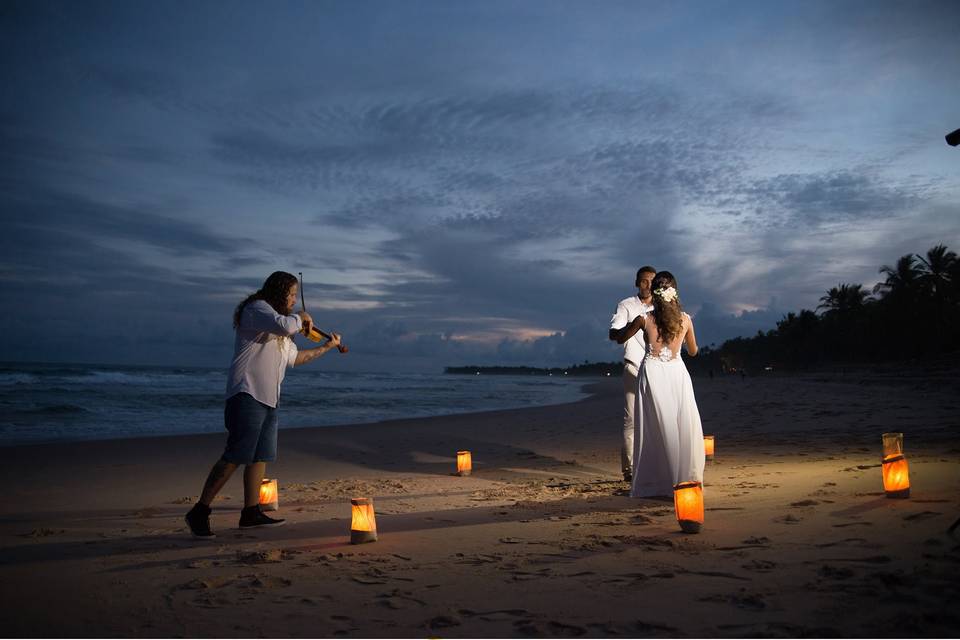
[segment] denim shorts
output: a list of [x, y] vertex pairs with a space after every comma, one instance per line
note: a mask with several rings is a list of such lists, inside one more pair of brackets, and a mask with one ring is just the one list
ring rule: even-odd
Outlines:
[[226, 448], [222, 456], [223, 461], [235, 464], [248, 464], [256, 462], [272, 462], [276, 460], [277, 452], [277, 438], [278, 418], [276, 409], [259, 402], [247, 393], [238, 393], [227, 399], [224, 412], [225, 426], [229, 434]]

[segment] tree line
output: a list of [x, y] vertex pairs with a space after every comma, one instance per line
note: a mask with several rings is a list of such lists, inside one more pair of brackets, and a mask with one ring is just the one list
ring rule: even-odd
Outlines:
[[787, 313], [772, 331], [762, 332], [753, 337], [728, 340], [717, 349], [704, 349], [702, 355], [688, 363], [699, 372], [746, 369], [751, 373], [770, 368], [801, 369], [827, 365], [869, 363], [926, 359], [960, 348], [960, 261], [954, 252], [941, 243], [927, 251], [925, 255], [905, 254], [892, 265], [882, 265], [878, 271], [885, 278], [870, 291], [861, 284], [841, 283], [829, 289], [820, 299], [816, 309]]

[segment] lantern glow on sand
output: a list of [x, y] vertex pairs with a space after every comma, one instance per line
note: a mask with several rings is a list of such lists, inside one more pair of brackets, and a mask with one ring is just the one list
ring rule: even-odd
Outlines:
[[462, 476], [470, 476], [472, 469], [472, 460], [470, 451], [457, 451], [457, 475]]
[[675, 485], [674, 490], [675, 509], [678, 522], [682, 530], [687, 533], [698, 533], [702, 530], [704, 519], [704, 508], [702, 488], [702, 482], [690, 481]]
[[377, 541], [377, 534], [373, 502], [371, 498], [355, 498], [350, 500], [352, 507], [351, 544], [359, 544]]
[[909, 498], [910, 491], [909, 474], [907, 462], [903, 454], [884, 457], [882, 465], [882, 471], [884, 488], [887, 498]]
[[712, 461], [714, 458], [715, 442], [715, 436], [711, 435], [704, 435], [704, 441], [705, 459], [708, 461]]
[[278, 509], [278, 483], [277, 479], [262, 479], [259, 503], [262, 511], [274, 511]]

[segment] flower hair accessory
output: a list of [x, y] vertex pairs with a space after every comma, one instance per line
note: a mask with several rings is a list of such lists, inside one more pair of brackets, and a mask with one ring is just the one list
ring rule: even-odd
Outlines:
[[671, 286], [666, 288], [659, 288], [653, 291], [654, 294], [658, 296], [663, 300], [668, 303], [673, 301], [677, 296], [677, 290]]

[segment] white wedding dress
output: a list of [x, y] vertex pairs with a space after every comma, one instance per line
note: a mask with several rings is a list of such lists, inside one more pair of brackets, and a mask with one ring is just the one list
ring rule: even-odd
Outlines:
[[702, 481], [705, 462], [702, 426], [690, 376], [680, 356], [680, 351], [684, 336], [690, 325], [690, 317], [684, 313], [684, 323], [680, 338], [667, 345], [661, 344], [658, 331], [652, 315], [648, 315], [645, 329], [647, 340], [647, 352], [640, 370], [635, 418], [633, 483], [631, 497], [672, 496], [674, 485], [686, 481]]

